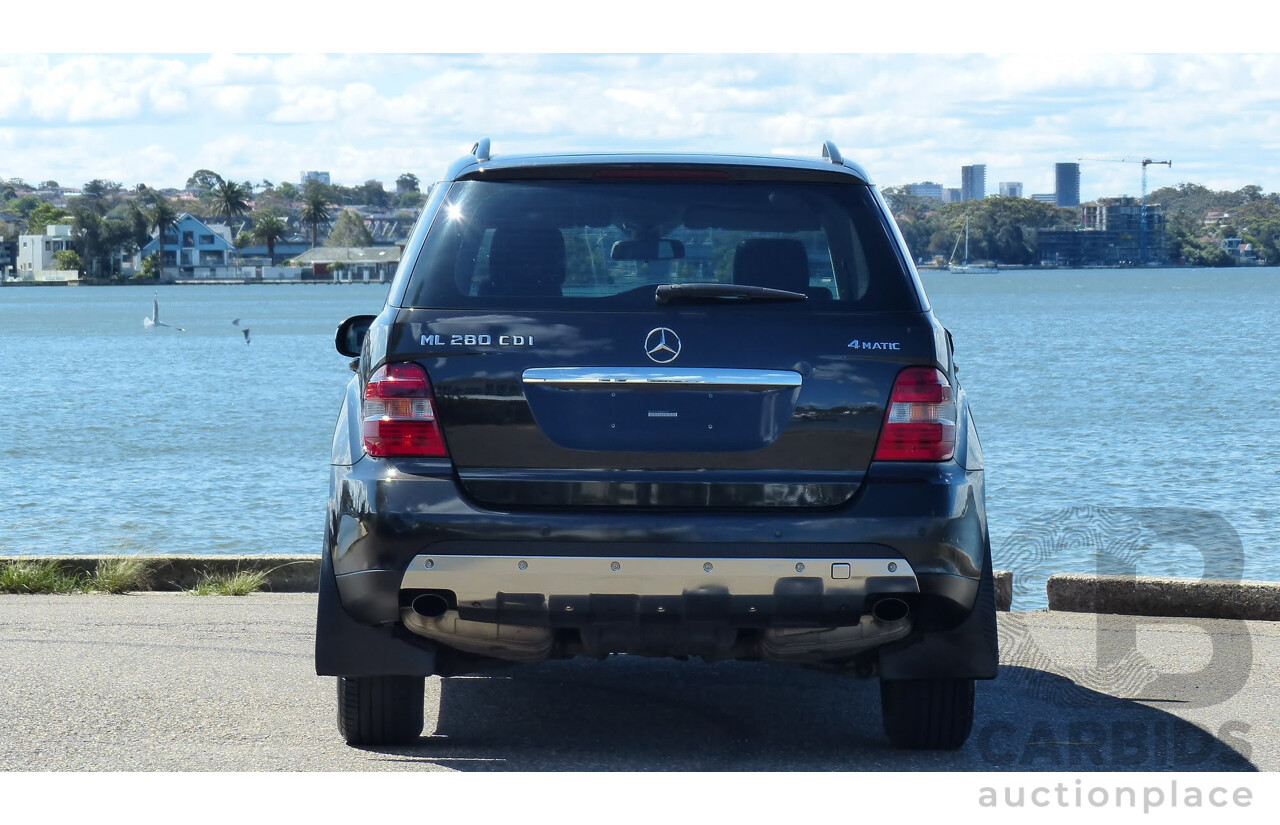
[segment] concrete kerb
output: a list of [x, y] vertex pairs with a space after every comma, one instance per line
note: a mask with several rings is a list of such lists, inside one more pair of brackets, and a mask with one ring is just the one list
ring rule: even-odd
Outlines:
[[1013, 590], [1013, 571], [999, 570], [994, 570], [995, 598], [997, 610], [1007, 612], [1011, 610]]
[[205, 577], [231, 576], [238, 572], [266, 572], [265, 591], [297, 593], [317, 591], [321, 558], [315, 554], [244, 556], [156, 555], [139, 554], [135, 556], [126, 555], [76, 556], [24, 556], [0, 558], [0, 561], [54, 561], [66, 572], [92, 575], [101, 561], [125, 558], [137, 558], [147, 561], [147, 590], [162, 591], [184, 591], [193, 589]]
[[1101, 575], [1056, 574], [1049, 577], [1046, 585], [1049, 609], [1054, 611], [1173, 617], [1280, 621], [1280, 582]]
[[[1176, 617], [1280, 621], [1280, 582], [1274, 582], [1068, 574], [1054, 574], [1047, 581], [1048, 608], [1052, 611]], [[158, 591], [190, 591], [206, 576], [230, 576], [237, 572], [265, 572], [267, 577], [264, 589], [270, 592], [295, 593], [316, 592], [321, 558], [314, 554], [214, 556], [137, 555], [148, 562], [148, 589]], [[31, 556], [1, 557], [0, 561], [56, 561], [65, 571], [91, 575], [102, 560], [122, 558], [117, 555], [94, 556]], [[999, 611], [1011, 611], [1013, 576], [1012, 571], [995, 570], [996, 605]]]

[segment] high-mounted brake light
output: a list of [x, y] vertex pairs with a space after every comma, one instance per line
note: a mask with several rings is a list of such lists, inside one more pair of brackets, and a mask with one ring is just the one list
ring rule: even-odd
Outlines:
[[425, 371], [414, 363], [398, 363], [384, 366], [375, 371], [366, 384], [362, 412], [362, 432], [364, 449], [371, 457], [448, 457], [439, 425], [435, 417], [431, 388]]
[[951, 384], [943, 373], [933, 367], [910, 367], [901, 372], [894, 383], [884, 425], [874, 459], [888, 461], [945, 461], [951, 458], [955, 450], [956, 410]]
[[682, 181], [699, 180], [730, 180], [731, 176], [727, 172], [718, 170], [639, 168], [615, 169], [601, 170], [593, 173], [593, 178], [599, 180], [624, 180], [647, 179]]

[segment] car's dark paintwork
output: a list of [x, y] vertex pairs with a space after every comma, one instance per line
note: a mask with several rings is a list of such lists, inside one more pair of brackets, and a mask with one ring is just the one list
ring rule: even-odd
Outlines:
[[[369, 326], [334, 434], [324, 572], [317, 643], [317, 672], [338, 675], [396, 674], [395, 653], [350, 649], [358, 627], [403, 637], [404, 674], [422, 671], [421, 651], [435, 648], [401, 628], [399, 583], [409, 560], [422, 553], [489, 555], [874, 558], [904, 558], [918, 575], [920, 593], [907, 595], [917, 632], [882, 652], [882, 668], [894, 678], [995, 676], [995, 641], [988, 623], [973, 609], [990, 569], [981, 454], [965, 393], [958, 383], [948, 333], [933, 316], [904, 245], [877, 193], [886, 232], [892, 232], [904, 277], [920, 300], [918, 311], [890, 313], [825, 312], [811, 305], [773, 303], [733, 307], [675, 304], [638, 313], [559, 310], [506, 313], [402, 307], [422, 244], [449, 187], [436, 186], [411, 239], [384, 309]], [[645, 336], [657, 326], [678, 330], [683, 344], [678, 365], [692, 369], [741, 368], [794, 371], [803, 377], [802, 388], [747, 400], [688, 391], [555, 391], [523, 384], [524, 370], [546, 366], [652, 367], [644, 352]], [[431, 378], [449, 459], [376, 459], [364, 455], [360, 440], [360, 390], [374, 370], [391, 361], [416, 361]], [[727, 169], [756, 178], [867, 183], [861, 169], [811, 161], [750, 158], [572, 156], [459, 161], [449, 178], [521, 179], [590, 176], [598, 172], [662, 167]], [[958, 417], [955, 457], [938, 464], [872, 461], [895, 375], [915, 365], [937, 367], [955, 388]], [[529, 349], [440, 345], [433, 336], [477, 333], [534, 336], [540, 345]], [[895, 349], [850, 349], [850, 339], [897, 344]], [[649, 418], [647, 411], [679, 410], [677, 419]], [[714, 440], [697, 438], [708, 425], [722, 427]]]
[[[582, 505], [592, 503], [563, 489], [565, 484], [596, 484], [612, 470], [626, 470], [643, 483], [658, 471], [699, 471], [697, 484], [714, 486], [712, 473], [723, 473], [719, 483], [740, 489], [730, 497], [712, 495], [723, 506], [765, 505], [771, 497], [745, 491], [752, 485], [814, 486], [814, 497], [801, 499], [810, 506], [834, 506], [850, 498], [871, 460], [893, 378], [905, 365], [933, 361], [935, 334], [926, 317], [868, 319], [859, 323], [843, 315], [807, 313], [799, 330], [773, 304], [732, 310], [679, 307], [636, 317], [634, 313], [542, 312], [537, 320], [491, 314], [401, 310], [387, 348], [398, 358], [420, 362], [432, 378], [437, 410], [455, 468], [471, 497], [491, 505], [515, 505], [531, 493]], [[691, 370], [741, 366], [798, 372], [804, 382], [801, 390], [751, 393], [627, 389], [571, 391], [522, 386], [523, 370], [546, 365], [582, 364], [597, 368], [643, 366], [645, 336], [657, 325], [678, 331], [684, 344], [678, 364]], [[479, 330], [535, 336], [540, 349], [424, 348], [418, 344], [424, 334]], [[865, 354], [846, 347], [852, 335], [896, 340], [900, 351]], [[503, 472], [510, 489], [501, 490], [492, 479], [480, 489], [471, 484], [492, 470], [526, 470], [524, 474]], [[647, 418], [653, 410], [679, 411], [678, 418]], [[609, 490], [599, 504], [627, 501]], [[678, 505], [680, 500], [658, 498], [649, 503]], [[772, 504], [800, 503], [773, 496]]]
[[506, 155], [483, 160], [470, 156], [459, 159], [448, 170], [445, 180], [488, 179], [553, 179], [592, 177], [600, 173], [615, 174], [644, 169], [669, 170], [692, 169], [707, 173], [723, 170], [740, 179], [838, 181], [843, 183], [872, 184], [871, 178], [858, 164], [848, 161], [835, 164], [815, 159], [792, 157], [700, 154], [668, 154], [564, 153], [566, 154]]

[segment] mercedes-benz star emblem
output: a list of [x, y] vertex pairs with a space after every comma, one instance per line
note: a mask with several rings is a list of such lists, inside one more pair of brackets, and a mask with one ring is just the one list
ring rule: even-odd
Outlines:
[[645, 352], [652, 361], [662, 364], [668, 363], [675, 360], [679, 355], [681, 348], [680, 337], [672, 330], [661, 326], [649, 332], [645, 342]]

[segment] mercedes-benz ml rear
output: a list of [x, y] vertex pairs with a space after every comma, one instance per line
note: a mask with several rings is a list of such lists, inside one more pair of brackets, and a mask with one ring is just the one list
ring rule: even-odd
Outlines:
[[758, 660], [879, 678], [885, 730], [895, 746], [958, 748], [971, 731], [975, 681], [997, 675], [994, 600], [979, 443], [951, 355], [950, 335], [934, 317], [891, 215], [864, 172], [827, 143], [821, 159], [675, 155], [490, 156], [484, 140], [433, 188], [380, 314], [349, 319], [338, 330], [338, 351], [356, 359], [334, 436], [331, 491], [318, 612], [316, 672], [338, 677], [338, 727], [353, 746], [414, 742], [423, 728], [424, 679], [556, 658], [618, 654]]

